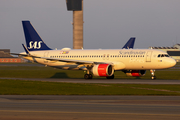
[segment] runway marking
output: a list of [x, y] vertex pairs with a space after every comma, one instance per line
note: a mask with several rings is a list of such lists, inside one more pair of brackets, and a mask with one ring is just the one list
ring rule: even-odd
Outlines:
[[134, 87], [130, 87], [136, 89], [151, 90], [156, 91], [169, 92], [176, 93], [180, 93], [180, 91], [174, 91], [163, 89], [156, 89], [146, 88]]

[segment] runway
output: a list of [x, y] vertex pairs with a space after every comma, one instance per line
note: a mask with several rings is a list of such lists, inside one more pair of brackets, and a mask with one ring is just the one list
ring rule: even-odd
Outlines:
[[168, 119], [179, 120], [180, 118], [180, 96], [75, 96], [57, 96], [47, 95], [49, 96], [43, 95], [0, 95], [0, 119], [3, 120], [34, 120], [71, 120], [75, 119], [80, 120], [117, 120], [121, 119], [126, 120], [155, 120], [170, 120]]
[[[93, 95], [85, 96], [73, 95], [69, 96], [63, 95], [0, 95], [0, 120], [61, 120], [120, 120], [118, 119], [127, 120], [170, 120], [168, 119], [176, 120], [180, 120], [180, 96], [102, 96], [97, 96]], [[26, 80], [34, 81], [55, 82], [80, 83], [96, 83], [119, 84], [180, 84], [180, 80], [151, 80], [135, 79], [129, 80], [131, 79], [113, 79], [115, 80], [97, 79], [88, 80], [82, 79], [60, 79], [46, 78], [42, 79], [38, 78], [0, 78], [1, 79]]]
[[36, 81], [51, 82], [55, 82], [70, 83], [96, 83], [111, 84], [157, 84], [155, 85], [160, 84], [176, 85], [179, 85], [180, 84], [180, 80], [154, 80], [138, 79], [108, 79], [110, 80], [106, 79], [87, 79], [89, 80], [81, 79], [66, 79], [60, 78], [62, 79], [52, 78], [6, 78], [0, 77], [0, 79], [4, 79], [19, 80], [25, 80]]

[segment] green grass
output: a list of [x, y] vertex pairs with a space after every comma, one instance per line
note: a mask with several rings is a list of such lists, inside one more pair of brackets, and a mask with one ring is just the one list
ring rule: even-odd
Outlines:
[[32, 81], [12, 80], [0, 80], [0, 95], [175, 95], [179, 96], [180, 94], [180, 85], [147, 85], [129, 84], [85, 84], [65, 83], [46, 82]]
[[[65, 70], [57, 69], [49, 67], [39, 66], [0, 66], [0, 77], [17, 78], [78, 78], [83, 79], [84, 77], [84, 71], [79, 70]], [[166, 79], [170, 80], [172, 79], [176, 79], [180, 80], [180, 70], [168, 69], [166, 70], [157, 70], [155, 73], [155, 74], [157, 77], [157, 79]], [[149, 71], [150, 70], [147, 70], [146, 75], [142, 77], [138, 78], [132, 77], [127, 77], [124, 73], [120, 71], [116, 71], [115, 74], [115, 79], [151, 79], [151, 75]], [[99, 79], [105, 78], [106, 77], [93, 77]]]
[[[46, 82], [33, 81], [9, 80], [5, 80], [1, 79], [0, 82], [0, 95], [176, 95], [180, 96], [180, 85], [152, 85], [132, 84], [80, 84], [68, 83]], [[38, 66], [14, 66], [12, 63], [12, 66], [0, 66], [0, 76], [1, 78], [6, 77], [10, 79], [11, 78], [64, 78], [72, 78], [77, 79], [75, 78], [85, 79], [83, 78], [84, 74], [84, 71], [77, 71], [65, 70], [55, 69], [50, 67]], [[164, 70], [157, 70], [156, 73], [157, 79], [167, 79], [169, 80], [176, 79], [180, 80], [180, 70], [178, 69], [168, 69]], [[115, 79], [151, 79], [151, 75], [149, 71], [147, 71], [145, 76], [139, 78], [131, 77], [127, 77], [124, 73], [120, 71], [116, 71], [115, 74]], [[94, 78], [99, 79], [106, 79], [104, 78], [98, 77], [94, 77]], [[28, 64], [31, 65], [33, 64]]]
[[80, 74], [81, 76], [82, 74], [82, 78], [84, 73], [83, 71], [79, 71], [63, 70], [57, 69], [49, 67], [39, 66], [17, 66], [19, 67], [15, 66], [0, 66], [0, 76], [2, 77], [19, 78], [81, 78]]

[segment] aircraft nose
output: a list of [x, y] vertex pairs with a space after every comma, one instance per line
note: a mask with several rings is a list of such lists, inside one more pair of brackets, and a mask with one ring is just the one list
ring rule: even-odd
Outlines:
[[172, 67], [176, 65], [176, 61], [173, 59], [172, 58], [170, 62], [169, 60], [169, 64], [171, 68]]

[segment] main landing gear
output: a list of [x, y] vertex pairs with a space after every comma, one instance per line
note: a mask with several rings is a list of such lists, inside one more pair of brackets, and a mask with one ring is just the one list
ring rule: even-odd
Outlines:
[[152, 80], [156, 79], [155, 72], [155, 70], [150, 70], [152, 76], [151, 77]]
[[85, 74], [84, 77], [86, 79], [92, 79], [92, 74]]
[[93, 78], [92, 73], [91, 75], [89, 70], [86, 71], [88, 72], [84, 75], [84, 79], [92, 79]]
[[[92, 79], [93, 77], [93, 76], [88, 69], [87, 72], [84, 76], [84, 79]], [[114, 74], [112, 76], [108, 76], [105, 78], [110, 79], [114, 79]]]

